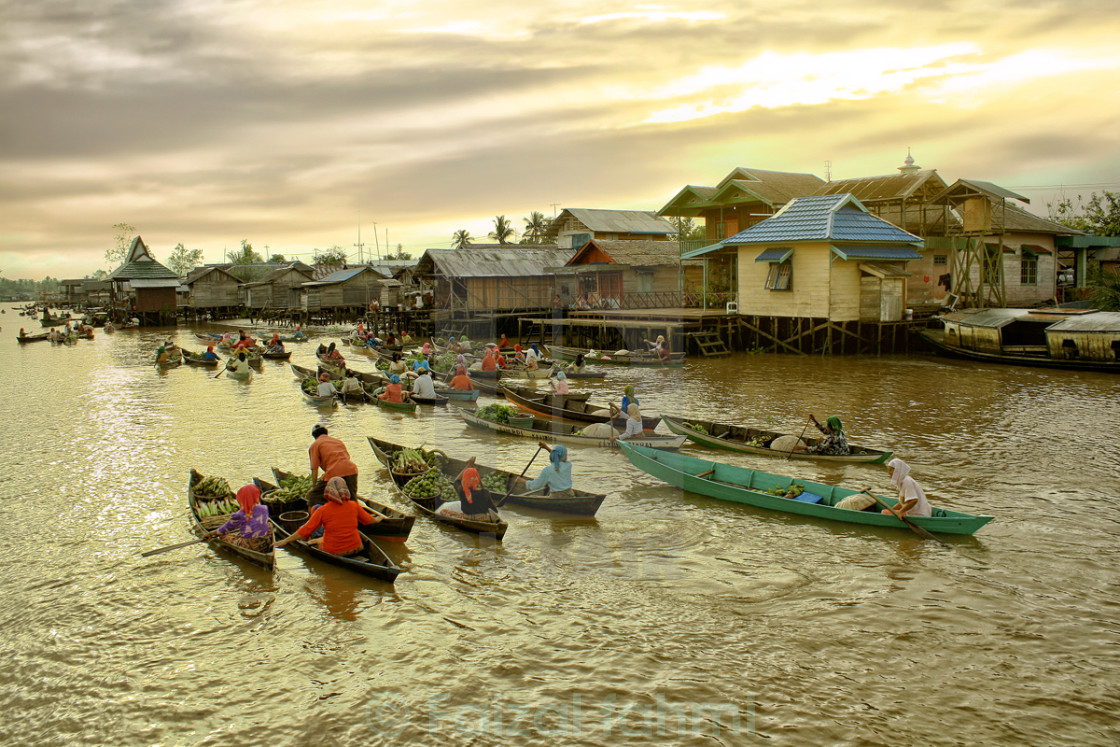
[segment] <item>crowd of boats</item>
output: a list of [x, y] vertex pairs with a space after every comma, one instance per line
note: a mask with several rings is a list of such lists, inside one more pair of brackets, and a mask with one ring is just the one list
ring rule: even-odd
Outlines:
[[[617, 449], [637, 468], [685, 491], [784, 513], [865, 526], [910, 529], [921, 534], [972, 534], [993, 518], [933, 507], [929, 516], [899, 516], [892, 512], [898, 498], [728, 464], [703, 456], [702, 448], [791, 459], [878, 464], [892, 457], [889, 451], [844, 442], [842, 450], [816, 448], [830, 436], [832, 424], [817, 438], [777, 432], [752, 425], [718, 422], [664, 413], [642, 414], [631, 386], [620, 404], [593, 401], [590, 393], [571, 390], [568, 382], [605, 378], [609, 367], [684, 365], [683, 356], [667, 359], [655, 351], [616, 351], [609, 353], [558, 346], [511, 347], [506, 340], [477, 347], [466, 339], [392, 340], [390, 345], [358, 329], [327, 346], [319, 342], [313, 368], [290, 363], [291, 346], [311, 340], [299, 330], [282, 338], [277, 331], [260, 344], [249, 334], [195, 334], [202, 351], [184, 349], [168, 341], [159, 348], [155, 365], [163, 371], [181, 366], [204, 367], [248, 384], [265, 359], [287, 362], [308, 404], [318, 408], [367, 403], [404, 414], [421, 407], [452, 407], [465, 424], [479, 430], [534, 440], [539, 452], [552, 444]], [[508, 504], [561, 515], [593, 516], [607, 496], [573, 487], [559, 495], [529, 489], [523, 469], [520, 474], [489, 465], [474, 464], [488, 490], [501, 497], [481, 516], [440, 509], [450, 496], [422, 495], [407, 485], [433, 469], [452, 481], [463, 473], [464, 463], [437, 452], [425, 452], [426, 470], [401, 469], [398, 457], [409, 446], [369, 437], [369, 445], [388, 472], [393, 490], [421, 516], [501, 541], [509, 527], [498, 510]], [[303, 497], [282, 492], [283, 473], [276, 468], [273, 481], [255, 480], [270, 511], [272, 538], [307, 554], [391, 583], [401, 571], [376, 541], [406, 542], [416, 517], [357, 495], [355, 500], [386, 518], [362, 528], [363, 548], [359, 555], [335, 556], [293, 534], [307, 520], [309, 505]], [[244, 546], [237, 538], [211, 534], [236, 508], [231, 495], [200, 496], [195, 488], [204, 477], [193, 470], [187, 491], [194, 531], [204, 540], [271, 568], [275, 550]], [[395, 383], [403, 392], [398, 402], [384, 397], [386, 387]], [[863, 511], [847, 508], [856, 494], [869, 496]], [[426, 396], [418, 382], [431, 375], [438, 379]], [[500, 403], [478, 409], [480, 394]], [[355, 368], [356, 359], [365, 359], [371, 367]], [[680, 454], [684, 445], [700, 448]], [[669, 434], [656, 431], [663, 422]], [[286, 496], [277, 504], [269, 496]]]

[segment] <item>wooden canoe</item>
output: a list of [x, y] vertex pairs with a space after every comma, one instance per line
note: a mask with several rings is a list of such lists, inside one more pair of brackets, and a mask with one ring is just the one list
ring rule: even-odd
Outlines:
[[[535, 419], [530, 427], [519, 427], [514, 425], [499, 423], [478, 417], [474, 412], [465, 408], [456, 408], [467, 425], [488, 431], [577, 446], [590, 446], [608, 448], [617, 447], [617, 440], [587, 436], [580, 434], [583, 424], [571, 424], [549, 419]], [[660, 449], [678, 449], [688, 440], [682, 436], [668, 436], [653, 434], [645, 434], [627, 439], [629, 443]]]
[[540, 368], [532, 370], [521, 368], [508, 368], [489, 371], [483, 371], [480, 369], [469, 369], [468, 372], [472, 379], [477, 378], [493, 380], [504, 379], [528, 379], [537, 380], [549, 378], [551, 371], [549, 368]]
[[316, 355], [320, 366], [329, 372], [333, 378], [344, 378], [346, 369], [345, 362], [333, 363], [323, 356]]
[[[229, 519], [230, 514], [215, 516], [202, 517], [200, 513], [200, 501], [205, 500], [194, 493], [194, 486], [203, 480], [204, 476], [195, 469], [191, 469], [188, 485], [188, 498], [193, 532], [200, 537], [208, 532], [221, 526]], [[260, 552], [234, 544], [219, 536], [207, 541], [213, 547], [234, 553], [269, 569], [274, 568], [274, 551]], [[228, 500], [234, 500], [232, 494]]]
[[26, 343], [40, 341], [45, 341], [49, 339], [50, 332], [44, 332], [39, 334], [25, 335], [17, 335], [18, 342], [22, 343]]
[[[609, 415], [599, 415], [595, 412], [609, 409], [608, 405], [595, 404], [587, 401], [578, 395], [574, 396], [549, 393], [542, 393], [503, 384], [500, 388], [507, 399], [523, 409], [548, 417], [575, 422], [587, 423], [606, 422], [610, 419]], [[661, 419], [660, 415], [656, 416], [648, 416], [642, 415], [643, 430], [650, 431], [654, 430]], [[612, 424], [616, 427], [624, 429], [626, 424], [626, 417], [619, 415], [613, 419]]]
[[[742, 425], [727, 424], [697, 419], [688, 419], [662, 414], [661, 418], [669, 430], [701, 445], [727, 450], [762, 455], [837, 462], [881, 463], [892, 457], [892, 452], [850, 445], [850, 455], [838, 456], [817, 454], [801, 451], [788, 452], [771, 449], [768, 445], [778, 437], [797, 434], [785, 434]], [[804, 438], [806, 444], [813, 445], [819, 442], [820, 438]], [[700, 425], [705, 431], [698, 431], [689, 425]]]
[[[408, 538], [415, 522], [415, 517], [393, 508], [358, 495], [355, 499], [366, 508], [374, 510], [387, 517], [377, 524], [369, 525], [360, 525], [359, 530], [368, 536], [383, 540], [398, 542], [405, 542]], [[283, 470], [273, 467], [271, 472], [278, 483], [292, 474]], [[307, 509], [306, 501], [304, 501], [302, 511]], [[272, 490], [276, 488], [275, 484], [271, 486]]]
[[[402, 475], [392, 470], [392, 458], [395, 453], [406, 447], [371, 437], [367, 437], [372, 449], [377, 457], [390, 473], [393, 484], [402, 497], [411, 502], [420, 512], [434, 520], [450, 524], [464, 530], [484, 535], [493, 535], [495, 539], [501, 540], [508, 529], [508, 524], [499, 517], [498, 521], [486, 521], [438, 513], [438, 502], [434, 499], [416, 499], [404, 492], [403, 487], [414, 475]], [[481, 477], [484, 469], [481, 465], [476, 465]], [[448, 463], [455, 462], [461, 464], [463, 463], [448, 459]], [[453, 477], [459, 472], [455, 472], [448, 476]], [[444, 472], [448, 469], [445, 463]]]
[[304, 389], [301, 382], [300, 389], [302, 394], [306, 400], [315, 405], [321, 407], [337, 407], [338, 401], [334, 395], [319, 396], [318, 394], [313, 394]]
[[242, 370], [233, 371], [226, 368], [224, 371], [226, 377], [237, 381], [246, 382], [250, 381], [252, 377], [252, 370], [247, 368]]
[[[878, 507], [863, 511], [836, 508], [835, 503], [860, 491], [827, 484], [812, 482], [697, 458], [678, 453], [657, 451], [623, 443], [620, 447], [632, 464], [647, 473], [681, 489], [718, 499], [746, 504], [783, 513], [826, 519], [851, 524], [906, 529], [907, 525], [893, 514], [882, 514]], [[934, 533], [970, 535], [992, 520], [992, 516], [967, 514], [934, 507], [931, 517], [908, 517], [914, 524]], [[789, 489], [793, 483], [800, 484], [806, 493], [822, 497], [817, 503], [770, 494], [771, 489]], [[887, 505], [894, 506], [898, 498], [881, 497]]]
[[[392, 584], [401, 572], [401, 568], [393, 562], [377, 544], [364, 534], [360, 534], [363, 546], [361, 552], [351, 556], [341, 556], [326, 552], [315, 545], [298, 538], [284, 547], [292, 548], [308, 556], [351, 571]], [[277, 518], [271, 520], [275, 538], [279, 541], [284, 539], [297, 530], [301, 525], [282, 522]]]
[[204, 360], [201, 353], [199, 354], [182, 348], [183, 360], [187, 365], [200, 367], [215, 368], [220, 364], [220, 360], [216, 359], [212, 360]]
[[164, 362], [158, 362], [155, 364], [158, 369], [162, 370], [166, 370], [178, 367], [183, 363], [183, 358], [178, 358], [173, 360], [169, 360]]
[[477, 401], [481, 390], [475, 389], [470, 390], [454, 389], [449, 387], [437, 386], [436, 389], [437, 393], [450, 400], [463, 401]]
[[417, 403], [409, 400], [401, 402], [389, 402], [378, 397], [383, 387], [379, 387], [375, 389], [363, 384], [365, 390], [370, 402], [381, 408], [392, 411], [416, 413]]
[[549, 344], [548, 349], [553, 357], [574, 361], [579, 354], [583, 354], [585, 363], [600, 365], [610, 365], [656, 367], [682, 367], [686, 356], [685, 352], [672, 352], [669, 360], [663, 360], [651, 353], [636, 352], [632, 351], [623, 355], [616, 355], [610, 352], [596, 351], [593, 356], [590, 350]]
[[278, 352], [274, 353], [265, 351], [260, 354], [260, 358], [271, 360], [282, 360], [286, 361], [290, 359], [291, 351]]

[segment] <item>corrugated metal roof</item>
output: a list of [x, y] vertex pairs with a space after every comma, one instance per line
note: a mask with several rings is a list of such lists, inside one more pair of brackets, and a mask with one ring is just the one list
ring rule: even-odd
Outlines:
[[850, 194], [799, 197], [789, 203], [778, 213], [721, 242], [725, 246], [816, 241], [920, 243], [921, 239], [870, 213]]
[[781, 248], [768, 248], [761, 253], [755, 258], [755, 262], [784, 262], [792, 256], [793, 252], [793, 248], [783, 247]]
[[106, 279], [120, 281], [145, 278], [149, 279], [174, 278], [178, 283], [178, 275], [173, 271], [145, 255], [140, 258], [124, 264], [119, 267], [110, 274]]
[[[595, 209], [566, 208], [550, 226], [550, 235], [557, 235], [563, 212], [568, 213], [593, 232], [642, 234], [647, 235], [671, 235], [677, 232], [670, 222], [653, 211]], [[551, 228], [557, 226], [556, 230]]]
[[576, 250], [528, 245], [493, 246], [485, 247], [469, 246], [464, 249], [427, 249], [418, 265], [418, 273], [423, 274], [441, 274], [447, 277], [528, 277], [550, 275], [546, 268], [566, 265]]
[[813, 194], [821, 195], [850, 193], [862, 201], [871, 201], [908, 198], [932, 180], [935, 184], [934, 189], [942, 190], [947, 186], [934, 169], [878, 176], [852, 178], [828, 183]]
[[[595, 239], [587, 243], [597, 247], [608, 255], [615, 263], [637, 267], [674, 266], [679, 265], [680, 255], [679, 242], [672, 240], [668, 241], [644, 240], [609, 240]], [[574, 254], [569, 264], [577, 259]], [[579, 250], [583, 251], [587, 244]]]
[[912, 275], [901, 268], [892, 265], [877, 263], [860, 263], [859, 269], [881, 278], [904, 278], [909, 277]]
[[315, 287], [342, 283], [352, 279], [364, 272], [368, 271], [375, 275], [379, 274], [364, 265], [359, 267], [339, 270], [329, 274], [319, 280], [305, 283], [302, 283], [303, 287]]
[[911, 246], [855, 245], [843, 245], [837, 246], [833, 245], [832, 249], [840, 258], [847, 260], [879, 260], [902, 261], [921, 259], [922, 255]]
[[179, 283], [178, 276], [170, 278], [134, 278], [129, 280], [129, 283], [133, 289], [168, 288], [179, 288]]
[[1120, 333], [1120, 312], [1091, 311], [1091, 313], [1074, 316], [1062, 320], [1048, 328], [1047, 332], [1097, 332], [1115, 334]]

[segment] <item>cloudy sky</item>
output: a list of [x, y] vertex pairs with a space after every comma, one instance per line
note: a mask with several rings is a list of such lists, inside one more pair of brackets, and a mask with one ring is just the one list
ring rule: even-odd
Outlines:
[[685, 184], [714, 184], [736, 166], [825, 174], [827, 160], [834, 179], [894, 172], [910, 147], [919, 166], [938, 169], [947, 182], [960, 177], [987, 179], [1027, 195], [1041, 215], [1061, 184], [1069, 196], [1120, 187], [1120, 19], [1113, 0], [942, 0], [926, 3], [718, 0], [666, 3], [477, 1], [221, 0], [0, 0], [0, 269], [5, 277], [82, 276], [104, 266], [115, 223], [132, 223], [162, 261], [179, 241], [216, 261], [246, 238], [259, 250], [310, 259], [313, 249], [342, 245], [355, 254], [359, 222], [368, 250], [378, 240], [417, 254], [427, 247], [448, 246], [456, 228], [484, 237], [495, 214], [507, 214], [519, 228], [528, 212], [576, 207], [658, 209]]

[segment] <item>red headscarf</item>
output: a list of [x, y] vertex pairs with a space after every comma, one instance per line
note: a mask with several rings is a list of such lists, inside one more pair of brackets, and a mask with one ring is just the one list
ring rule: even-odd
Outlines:
[[521, 352], [522, 348], [520, 344], [515, 344], [514, 347], [514, 351], [517, 352]]
[[344, 479], [340, 477], [333, 477], [328, 482], [324, 491], [324, 497], [328, 500], [333, 501], [340, 504], [350, 499], [351, 495]]
[[236, 500], [239, 505], [246, 516], [251, 516], [254, 508], [259, 503], [260, 495], [260, 491], [258, 487], [252, 484], [248, 484], [239, 489], [236, 495]]

